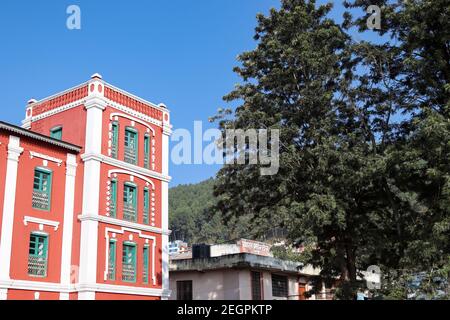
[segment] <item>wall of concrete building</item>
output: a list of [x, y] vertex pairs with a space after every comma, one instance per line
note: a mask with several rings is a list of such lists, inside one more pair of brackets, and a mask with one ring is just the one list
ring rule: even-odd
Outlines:
[[[193, 289], [193, 300], [252, 300], [251, 271], [247, 269], [238, 270], [234, 269], [224, 270], [215, 270], [203, 272], [192, 271], [178, 272], [171, 272], [170, 277], [170, 289], [172, 292], [170, 299], [177, 300], [177, 281], [182, 281], [191, 280]], [[272, 292], [272, 281], [271, 272], [267, 271], [262, 272], [262, 287], [264, 300], [283, 300], [287, 298], [273, 297]], [[287, 299], [298, 300], [298, 287], [297, 276], [289, 274], [288, 279], [289, 296]]]
[[193, 300], [232, 300], [239, 299], [239, 272], [235, 272], [220, 270], [216, 271], [200, 272], [194, 271], [171, 273], [170, 278], [170, 288], [172, 292], [169, 300], [177, 300], [177, 281], [192, 280]]

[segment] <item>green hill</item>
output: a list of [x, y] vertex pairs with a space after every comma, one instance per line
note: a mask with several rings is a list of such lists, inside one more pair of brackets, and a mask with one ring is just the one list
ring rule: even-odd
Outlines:
[[228, 226], [224, 226], [220, 214], [213, 212], [211, 208], [215, 203], [215, 199], [213, 193], [214, 180], [212, 178], [196, 184], [180, 185], [169, 190], [169, 226], [172, 231], [171, 240], [184, 240], [190, 244], [203, 242], [208, 243], [221, 243], [242, 237], [249, 237], [248, 226], [248, 222], [244, 218], [240, 219], [241, 223], [230, 222]]

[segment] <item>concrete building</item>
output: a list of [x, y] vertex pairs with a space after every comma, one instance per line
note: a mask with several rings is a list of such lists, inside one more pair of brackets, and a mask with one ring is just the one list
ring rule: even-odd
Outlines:
[[[311, 290], [311, 279], [318, 276], [318, 270], [311, 268], [304, 268], [299, 262], [286, 261], [271, 257], [270, 246], [264, 243], [242, 239], [235, 244], [194, 246], [191, 253], [177, 256], [171, 256], [169, 267], [170, 273], [170, 288], [172, 292], [170, 299], [177, 300], [285, 300], [305, 300], [304, 292]], [[323, 298], [312, 296], [313, 299]]]
[[168, 277], [168, 189], [169, 137], [171, 130], [169, 110], [162, 104], [156, 105], [105, 82], [98, 73], [86, 82], [38, 101], [32, 99], [28, 103], [22, 127], [0, 122], [0, 299], [165, 299], [170, 295]]

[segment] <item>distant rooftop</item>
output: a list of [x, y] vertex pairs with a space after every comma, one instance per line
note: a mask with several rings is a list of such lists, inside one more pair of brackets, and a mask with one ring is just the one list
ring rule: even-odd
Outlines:
[[171, 260], [169, 266], [170, 272], [197, 271], [203, 272], [221, 269], [240, 269], [244, 268], [261, 269], [273, 271], [281, 271], [287, 273], [292, 273], [299, 274], [303, 267], [302, 263], [278, 259], [276, 258], [246, 253], [240, 253], [238, 254], [224, 255], [224, 256], [196, 259]]

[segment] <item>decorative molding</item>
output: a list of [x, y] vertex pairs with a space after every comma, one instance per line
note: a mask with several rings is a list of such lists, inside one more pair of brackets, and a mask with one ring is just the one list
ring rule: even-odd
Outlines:
[[63, 160], [46, 155], [37, 152], [31, 151], [29, 151], [30, 155], [30, 159], [33, 159], [34, 157], [39, 158], [50, 161], [57, 163], [58, 167], [59, 165], [60, 167], [63, 162]]
[[93, 159], [119, 168], [130, 171], [130, 172], [137, 176], [140, 175], [148, 176], [166, 182], [170, 182], [172, 178], [170, 177], [154, 171], [130, 164], [123, 161], [112, 158], [105, 155], [89, 153], [89, 154], [86, 153], [81, 155], [81, 159], [85, 162]]
[[147, 182], [152, 186], [152, 190], [155, 190], [155, 186], [153, 182], [148, 178], [142, 175], [135, 173], [132, 172], [128, 170], [118, 169], [112, 169], [108, 171], [108, 177], [111, 178], [111, 175], [114, 174], [121, 174], [130, 175], [130, 180], [133, 181], [135, 176], [136, 177]]
[[91, 284], [86, 283], [72, 284], [68, 286], [56, 283], [32, 281], [20, 280], [15, 280], [1, 281], [0, 279], [0, 289], [11, 289], [22, 290], [41, 291], [67, 293], [72, 293], [90, 291], [109, 293], [124, 294], [135, 295], [154, 296], [169, 297], [171, 292], [166, 290], [155, 288], [134, 287], [105, 284], [99, 284], [95, 283]]
[[162, 128], [163, 124], [162, 125], [162, 121], [155, 119], [147, 115], [132, 109], [126, 106], [116, 102], [107, 98], [104, 98], [108, 105], [109, 106], [115, 109], [126, 113], [137, 118], [155, 125]]
[[84, 104], [85, 109], [88, 110], [92, 108], [97, 108], [101, 110], [103, 110], [106, 108], [107, 104], [107, 102], [101, 97], [87, 97]]
[[163, 229], [156, 227], [151, 226], [132, 222], [122, 220], [101, 215], [78, 215], [78, 219], [81, 221], [95, 221], [118, 226], [148, 232], [164, 235], [170, 235], [171, 231], [167, 229]]
[[[92, 102], [89, 104], [88, 100], [93, 99], [85, 97], [78, 100], [61, 106], [56, 108], [26, 119], [22, 121], [22, 128], [31, 128], [31, 123], [48, 117], [68, 110], [77, 107], [88, 104], [88, 108], [91, 107]], [[162, 128], [163, 124], [162, 121], [153, 118], [149, 116], [134, 110], [128, 107], [113, 101], [107, 98], [103, 97], [96, 97], [95, 101], [105, 107], [109, 106], [115, 109], [126, 113], [137, 118], [155, 125]]]
[[57, 231], [60, 223], [56, 221], [48, 220], [43, 219], [34, 217], [26, 216], [25, 216], [23, 220], [24, 225], [27, 226], [29, 222], [34, 223], [41, 225], [46, 225], [54, 227], [54, 230]]
[[145, 122], [129, 115], [121, 113], [111, 113], [110, 116], [110, 120], [113, 121], [113, 118], [116, 117], [122, 117], [130, 120], [141, 124], [148, 128], [152, 133], [152, 136], [155, 136], [155, 130]]
[[124, 90], [114, 86], [106, 82], [104, 82], [105, 86], [106, 86], [110, 89], [118, 92], [125, 95], [142, 103], [145, 104], [149, 105], [151, 107], [163, 112], [171, 112], [166, 108], [162, 106], [166, 106], [165, 105], [161, 103], [158, 105], [139, 97]]
[[58, 107], [53, 109], [37, 115], [30, 118], [22, 121], [22, 124], [25, 125], [29, 123], [30, 122], [34, 122], [62, 112], [85, 104], [86, 99], [85, 97], [83, 98], [75, 101]]

